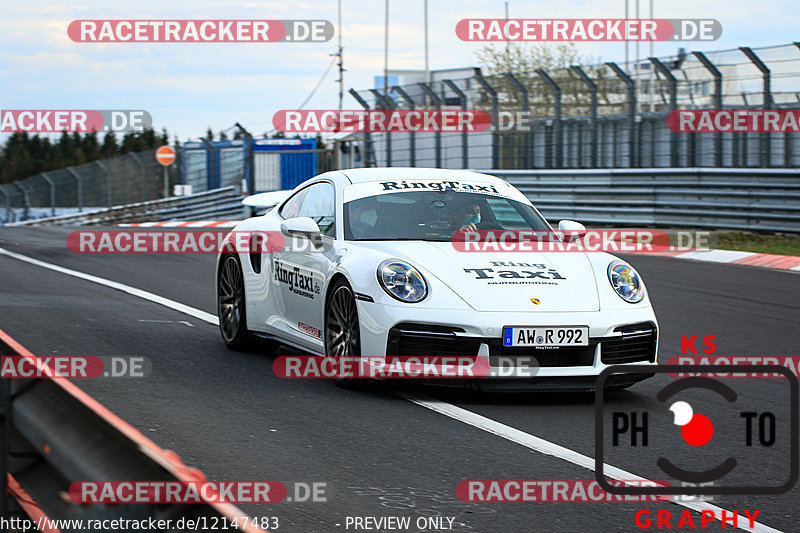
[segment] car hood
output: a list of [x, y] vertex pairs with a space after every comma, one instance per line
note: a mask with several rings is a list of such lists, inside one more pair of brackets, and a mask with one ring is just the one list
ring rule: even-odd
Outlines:
[[[596, 282], [590, 261], [583, 252], [539, 253], [512, 252], [508, 253], [458, 252], [450, 242], [433, 242], [410, 241], [406, 242], [369, 242], [369, 248], [399, 259], [404, 259], [449, 287], [473, 308], [479, 311], [525, 311], [538, 312], [599, 311], [600, 307]], [[436, 283], [429, 279], [434, 293]]]

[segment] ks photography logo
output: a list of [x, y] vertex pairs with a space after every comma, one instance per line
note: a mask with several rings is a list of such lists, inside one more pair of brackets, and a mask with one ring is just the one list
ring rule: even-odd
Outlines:
[[[797, 482], [800, 445], [798, 426], [798, 379], [788, 368], [776, 365], [616, 365], [606, 369], [598, 376], [595, 395], [595, 475], [600, 486], [609, 493], [634, 495], [651, 494], [673, 495], [780, 494], [789, 491]], [[645, 398], [635, 404], [604, 395], [606, 382], [612, 385], [621, 375], [645, 373], [695, 375], [674, 379], [655, 394], [655, 398]], [[671, 486], [633, 486], [615, 485], [604, 473], [605, 464], [635, 464], [648, 470], [636, 473], [650, 479], [666, 479]], [[754, 375], [774, 373], [787, 379], [765, 379]], [[716, 375], [742, 378], [733, 380], [706, 377]], [[781, 472], [777, 476], [763, 472]]]

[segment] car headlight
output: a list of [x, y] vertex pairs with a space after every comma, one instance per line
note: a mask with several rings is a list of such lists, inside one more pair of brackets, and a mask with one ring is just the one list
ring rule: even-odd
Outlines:
[[399, 260], [392, 259], [384, 261], [380, 264], [377, 270], [377, 277], [382, 287], [388, 294], [394, 298], [407, 303], [415, 303], [424, 299], [427, 294], [427, 284], [421, 273], [412, 266], [405, 262]]
[[638, 273], [629, 265], [623, 261], [619, 260], [615, 260], [609, 264], [607, 271], [609, 280], [616, 293], [625, 301], [631, 303], [637, 303], [642, 301], [644, 297], [644, 287], [641, 279]]

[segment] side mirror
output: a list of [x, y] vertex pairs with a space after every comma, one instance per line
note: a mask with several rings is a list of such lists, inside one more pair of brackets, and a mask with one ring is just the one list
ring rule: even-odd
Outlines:
[[288, 219], [281, 223], [281, 230], [282, 234], [288, 237], [302, 237], [310, 240], [316, 247], [320, 247], [322, 243], [322, 238], [320, 229], [317, 223], [311, 217], [298, 217]]
[[561, 220], [558, 225], [558, 230], [557, 234], [562, 241], [568, 236], [574, 238], [576, 237], [582, 239], [586, 231], [584, 224], [569, 220]]
[[564, 232], [584, 232], [587, 230], [583, 224], [573, 221], [569, 220], [561, 220], [558, 225], [559, 231]]

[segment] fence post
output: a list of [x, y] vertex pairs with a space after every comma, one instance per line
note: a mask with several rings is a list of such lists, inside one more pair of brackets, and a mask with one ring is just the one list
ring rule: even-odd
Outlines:
[[78, 204], [79, 212], [82, 212], [83, 207], [82, 188], [82, 180], [79, 174], [71, 167], [67, 167], [67, 171], [74, 176], [77, 182], [77, 192]]
[[[635, 81], [614, 62], [607, 62], [606, 65], [610, 67], [614, 72], [626, 85], [628, 89], [629, 125], [629, 167], [635, 168], [636, 126], [635, 118], [637, 105]], [[617, 143], [615, 136], [614, 147], [616, 152]], [[616, 161], [611, 165], [616, 167]], [[614, 158], [616, 160], [616, 153]]]
[[[763, 79], [763, 110], [769, 110], [772, 106], [771, 83], [771, 71], [755, 53], [748, 47], [740, 47], [740, 49], [756, 67], [762, 73]], [[771, 136], [770, 132], [766, 131], [760, 134], [761, 147], [761, 166], [766, 168], [771, 166]]]
[[562, 108], [562, 90], [559, 85], [554, 82], [544, 69], [537, 69], [536, 72], [551, 89], [554, 93], [555, 103], [554, 108], [555, 114], [553, 135], [555, 139], [555, 168], [563, 168], [563, 144], [561, 116]]
[[[461, 104], [461, 108], [463, 111], [467, 111], [467, 96], [450, 78], [442, 81], [454, 92], [459, 96]], [[462, 132], [462, 165], [464, 169], [469, 168], [468, 157], [468, 134], [466, 128]]]
[[[529, 114], [529, 92], [515, 76], [509, 72], [503, 73], [503, 74], [520, 94], [522, 98], [522, 111]], [[530, 159], [531, 151], [530, 132], [527, 131], [523, 133], [522, 167], [526, 169], [532, 168]], [[531, 117], [529, 117], [529, 123], [532, 122]]]
[[3, 188], [3, 186], [0, 186], [0, 191], [6, 199], [6, 218], [5, 222], [7, 223], [10, 221], [11, 213], [10, 200], [10, 196]]
[[28, 220], [30, 213], [30, 201], [29, 196], [26, 190], [20, 185], [19, 180], [12, 183], [22, 191], [25, 206], [22, 218], [22, 220]]
[[[714, 79], [714, 106], [717, 110], [721, 110], [723, 106], [723, 96], [722, 73], [711, 61], [706, 55], [698, 51], [691, 52], [709, 72]], [[720, 131], [715, 134], [715, 165], [718, 169], [723, 165], [722, 142], [722, 135]]]
[[476, 73], [474, 77], [481, 86], [490, 96], [492, 103], [492, 169], [500, 169], [499, 160], [499, 133], [498, 129], [499, 125], [499, 112], [498, 97], [497, 92], [480, 73]]
[[598, 164], [598, 140], [597, 117], [597, 86], [579, 65], [574, 65], [570, 67], [587, 86], [590, 92], [590, 110], [591, 138], [590, 163], [592, 168], [597, 168]]
[[139, 156], [135, 152], [131, 152], [127, 155], [130, 155], [138, 163], [140, 167], [141, 177], [141, 184], [142, 202], [146, 201], [147, 197], [146, 190], [146, 173], [144, 164]]
[[[665, 65], [658, 59], [654, 57], [650, 57], [649, 59], [656, 69], [660, 73], [665, 77], [669, 85], [669, 112], [677, 110], [677, 79]], [[678, 142], [677, 132], [670, 131], [670, 167], [678, 167]]]
[[40, 174], [47, 182], [49, 186], [50, 194], [51, 212], [51, 216], [56, 216], [55, 205], [55, 183], [48, 177], [46, 173], [43, 172]]
[[[377, 166], [376, 157], [374, 151], [374, 146], [369, 128], [363, 132], [365, 147], [365, 167], [373, 167]], [[365, 110], [369, 111], [370, 109], [369, 105], [355, 89], [351, 88], [348, 92]]]
[[[254, 162], [253, 141], [253, 137], [250, 132], [246, 129], [238, 122], [233, 125], [238, 128], [245, 136], [245, 140], [246, 146], [245, 181], [247, 184], [248, 194], [254, 194], [255, 189], [254, 184]], [[175, 150], [176, 154], [180, 153], [179, 147], [176, 142]], [[176, 170], [180, 166], [175, 164]]]
[[104, 171], [106, 175], [106, 182], [107, 188], [106, 192], [107, 200], [107, 206], [112, 208], [112, 187], [111, 174], [109, 170], [103, 162], [99, 160], [95, 161]]
[[[394, 106], [390, 98], [386, 95], [381, 94], [378, 90], [374, 89], [368, 90], [376, 97], [376, 104], [381, 106], [386, 110], [391, 110]], [[386, 166], [388, 167], [392, 166], [392, 142], [391, 144], [392, 137], [391, 133], [388, 129], [385, 133], [385, 156]]]
[[[435, 109], [440, 110], [441, 108], [441, 100], [430, 87], [428, 83], [418, 82], [418, 84], [432, 101], [434, 103]], [[440, 129], [435, 132], [436, 160], [436, 167], [441, 169], [442, 161], [441, 133]]]
[[[416, 167], [416, 139], [415, 132], [411, 131], [409, 134], [409, 143], [410, 167]], [[393, 86], [393, 90], [397, 92], [406, 102], [410, 110], [415, 110], [416, 105], [413, 99], [399, 86]]]

